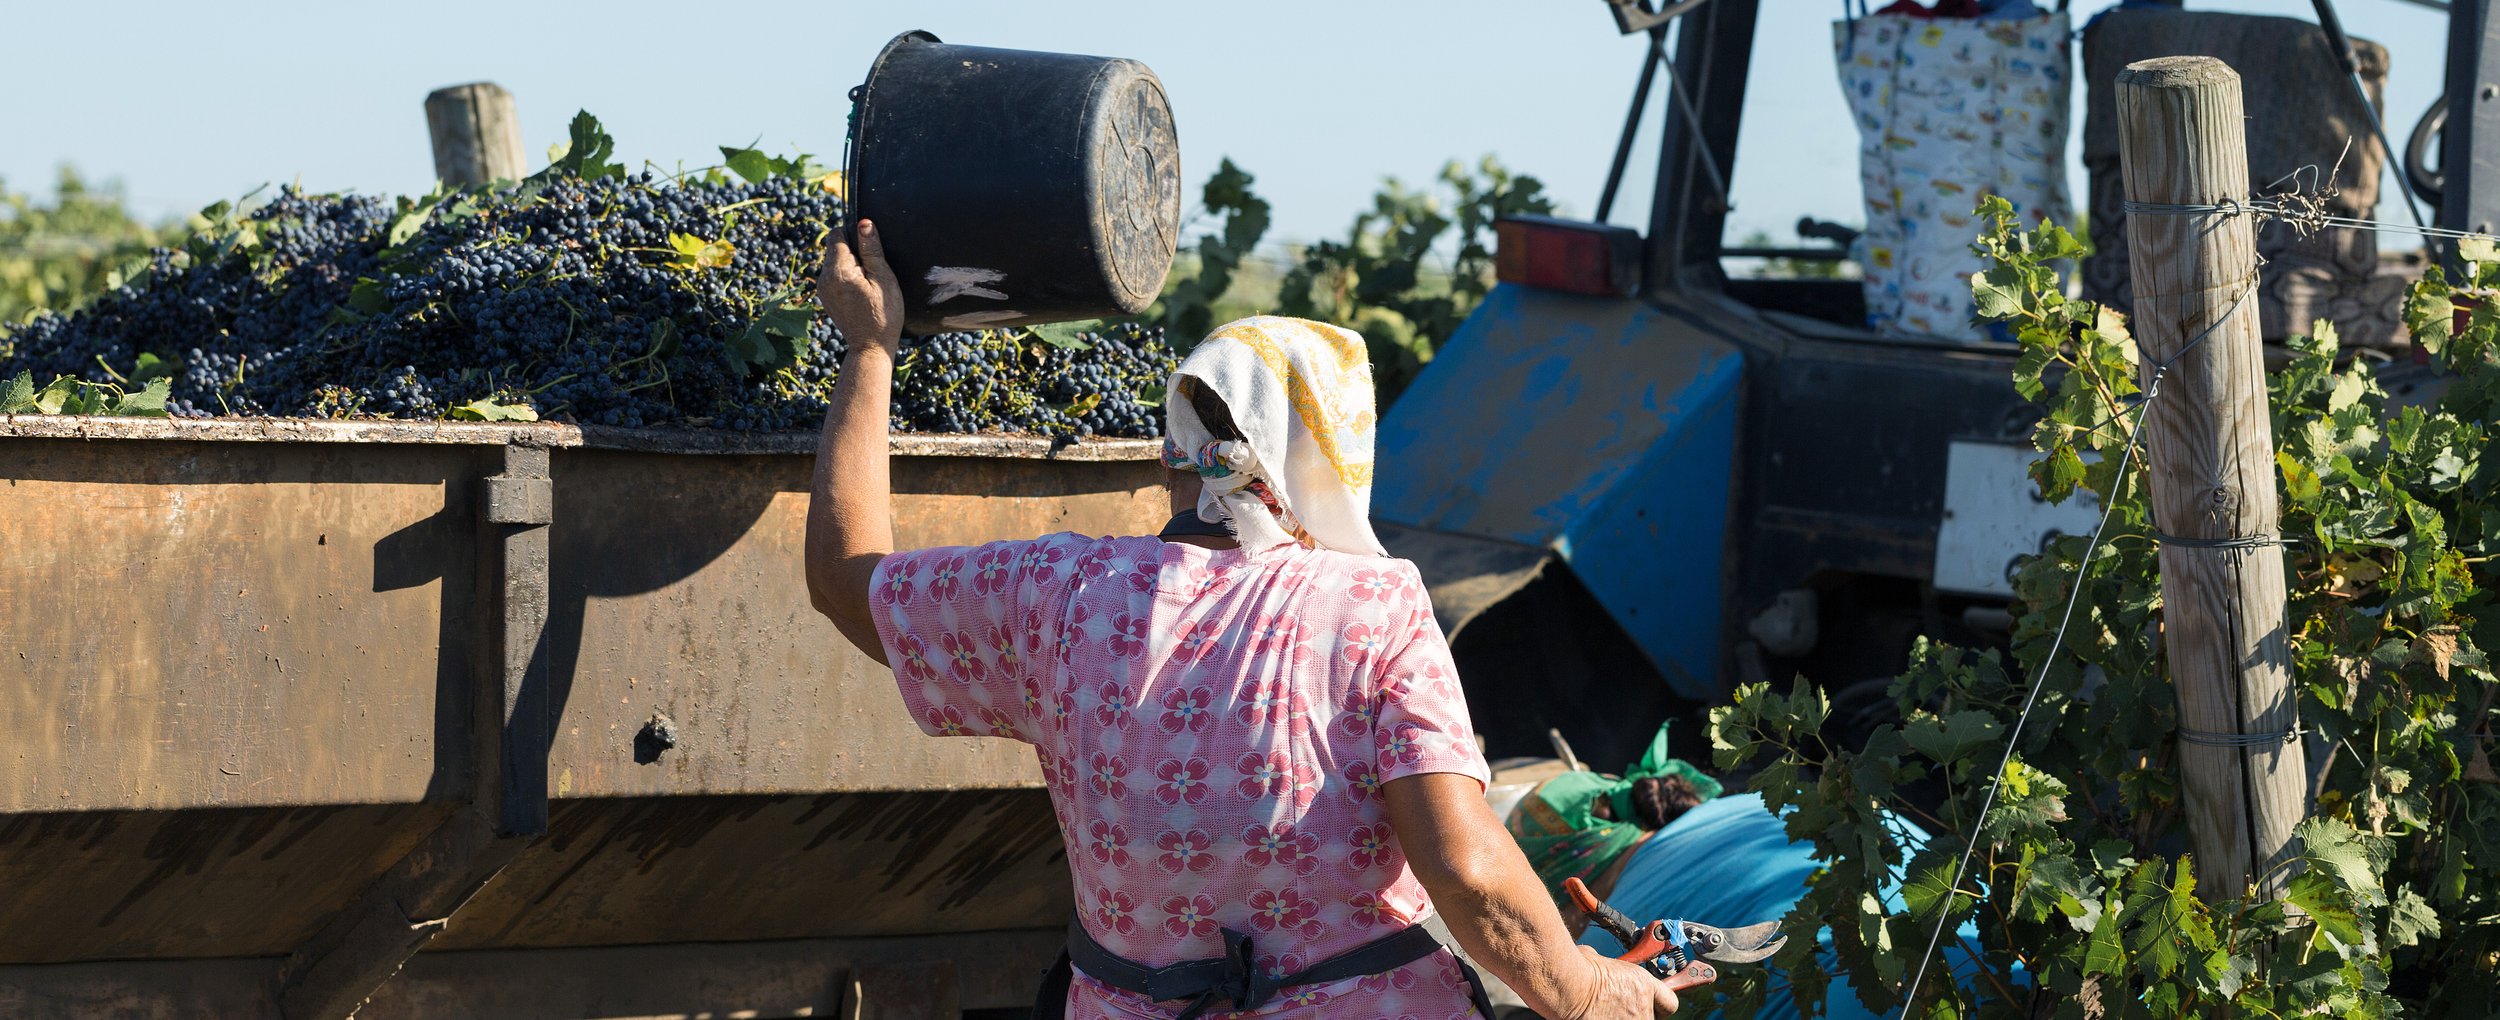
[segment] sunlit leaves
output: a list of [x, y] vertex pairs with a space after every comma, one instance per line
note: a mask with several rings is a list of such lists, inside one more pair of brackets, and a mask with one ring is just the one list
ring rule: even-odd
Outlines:
[[170, 380], [158, 375], [134, 391], [113, 383], [99, 383], [65, 376], [57, 378], [39, 389], [34, 385], [31, 373], [24, 372], [0, 382], [0, 414], [89, 415], [140, 417], [166, 417], [166, 403], [170, 395]]
[[539, 419], [536, 410], [525, 403], [517, 401], [505, 402], [490, 398], [482, 398], [465, 404], [451, 408], [450, 416], [455, 420], [494, 422], [521, 421], [535, 421]]
[[558, 171], [591, 180], [607, 177], [623, 177], [626, 172], [622, 165], [613, 161], [616, 149], [614, 139], [594, 116], [585, 110], [577, 112], [568, 127], [569, 142], [563, 155], [557, 157], [542, 175]]
[[2023, 314], [2031, 294], [2025, 285], [2025, 274], [2021, 269], [2010, 266], [2000, 266], [1972, 275], [1971, 282], [1976, 309], [1981, 319], [2008, 319]]
[[[758, 183], [774, 177], [784, 177], [799, 180], [825, 180], [828, 172], [815, 164], [811, 156], [805, 154], [789, 157], [773, 155], [755, 148], [720, 146], [724, 166], [747, 183]], [[838, 181], [833, 188], [838, 191]]]

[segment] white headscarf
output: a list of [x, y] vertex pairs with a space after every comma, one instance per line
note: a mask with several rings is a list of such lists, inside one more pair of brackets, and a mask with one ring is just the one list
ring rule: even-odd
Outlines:
[[[1259, 315], [1224, 325], [1201, 342], [1176, 370], [1166, 392], [1166, 463], [1199, 473], [1203, 481], [1198, 510], [1202, 521], [1227, 523], [1246, 551], [1256, 552], [1293, 542], [1355, 554], [1387, 556], [1368, 520], [1376, 420], [1373, 385], [1364, 341], [1354, 332], [1320, 322]], [[1185, 376], [1223, 400], [1245, 440], [1216, 442], [1179, 390]]]

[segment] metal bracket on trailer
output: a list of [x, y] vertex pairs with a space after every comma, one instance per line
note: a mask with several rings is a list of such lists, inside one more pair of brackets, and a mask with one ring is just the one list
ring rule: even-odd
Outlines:
[[516, 443], [502, 447], [502, 473], [482, 478], [477, 575], [487, 631], [475, 669], [475, 778], [469, 805], [428, 836], [285, 961], [279, 971], [281, 1013], [290, 1020], [339, 1020], [351, 1016], [532, 840], [546, 831], [548, 818], [549, 678], [541, 643], [549, 612], [549, 526], [554, 518], [549, 448]]
[[480, 549], [483, 604], [501, 609], [487, 616], [493, 632], [484, 673], [495, 678], [497, 716], [478, 720], [493, 746], [477, 760], [500, 762], [499, 788], [480, 791], [481, 803], [495, 804], [498, 837], [532, 838], [544, 833], [548, 820], [549, 680], [540, 644], [549, 613], [549, 531], [554, 512], [549, 450], [543, 446], [505, 445], [502, 474], [485, 478]]

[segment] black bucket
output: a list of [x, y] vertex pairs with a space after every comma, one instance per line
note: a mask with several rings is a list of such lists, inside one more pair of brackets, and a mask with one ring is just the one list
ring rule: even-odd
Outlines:
[[1176, 249], [1181, 198], [1177, 137], [1162, 85], [1146, 66], [1131, 60], [942, 44], [934, 35], [915, 30], [888, 43], [857, 92], [848, 188], [855, 212], [876, 223], [906, 298], [906, 330], [918, 334], [1137, 314], [1158, 298]]

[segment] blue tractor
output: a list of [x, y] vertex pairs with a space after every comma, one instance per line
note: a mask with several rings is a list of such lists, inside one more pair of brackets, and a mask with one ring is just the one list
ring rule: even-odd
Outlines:
[[[1391, 550], [1422, 565], [1493, 755], [1545, 755], [1553, 730], [1595, 763], [1629, 760], [1663, 718], [1694, 719], [1741, 683], [1809, 678], [1825, 687], [1842, 740], [1891, 711], [1884, 689], [1921, 635], [1981, 647], [2009, 639], [2012, 566], [2055, 535], [2089, 530], [2095, 507], [2044, 503], [2026, 476], [2036, 413], [2009, 385], [2016, 345], [1870, 330], [1860, 281], [1834, 277], [1744, 278], [1722, 268], [1729, 257], [1846, 260], [1850, 230], [1807, 221], [1799, 232], [1830, 247], [1769, 250], [1723, 244], [1741, 115], [1763, 0], [1608, 0], [1623, 31], [1650, 33], [1651, 63], [1669, 85], [1652, 210], [1646, 232], [1602, 225], [1642, 103], [1637, 97], [1597, 224], [1524, 217], [1501, 224], [1502, 282], [1445, 344], [1380, 423], [1375, 512]], [[2466, 223], [2495, 196], [2471, 186], [2472, 147], [2500, 137], [2449, 118], [2442, 220]], [[2450, 67], [2478, 74], [2492, 19], [2480, 0], [2456, 17]], [[2318, 50], [2352, 51], [2331, 26]], [[2416, 142], [2412, 180], [2422, 189], [2424, 147]], [[2313, 34], [2320, 26], [2268, 18]]]

